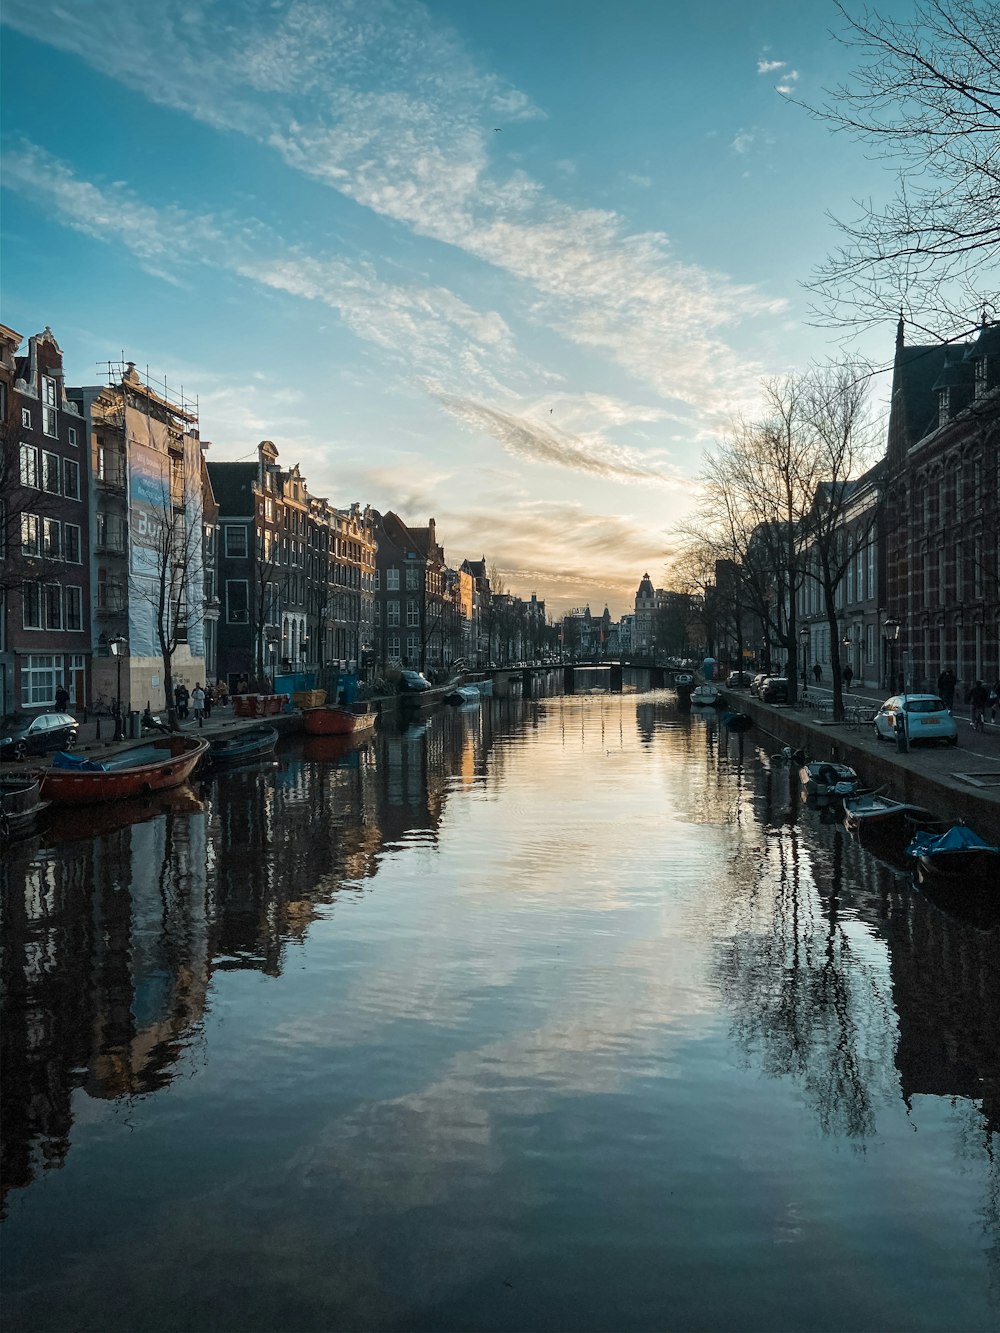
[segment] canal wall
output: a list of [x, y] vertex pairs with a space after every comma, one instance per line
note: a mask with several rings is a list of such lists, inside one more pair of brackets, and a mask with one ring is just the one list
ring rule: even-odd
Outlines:
[[[893, 799], [919, 805], [945, 821], [965, 821], [986, 839], [1000, 844], [1000, 789], [994, 794], [971, 787], [938, 768], [927, 767], [933, 756], [940, 762], [948, 756], [951, 769], [962, 764], [962, 748], [932, 751], [925, 748], [902, 755], [892, 746], [883, 744], [873, 750], [874, 741], [844, 730], [842, 725], [813, 720], [799, 712], [773, 708], [749, 696], [730, 694], [726, 701], [732, 708], [752, 716], [757, 734], [769, 734], [782, 744], [802, 749], [809, 760], [829, 760], [850, 765], [867, 786], [883, 792]], [[967, 761], [972, 768], [989, 767], [981, 761]]]

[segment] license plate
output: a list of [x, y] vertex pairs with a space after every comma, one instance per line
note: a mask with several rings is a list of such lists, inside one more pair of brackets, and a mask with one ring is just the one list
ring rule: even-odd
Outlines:
[[939, 719], [933, 718], [928, 718], [923, 720], [923, 726], [935, 726], [939, 725]]

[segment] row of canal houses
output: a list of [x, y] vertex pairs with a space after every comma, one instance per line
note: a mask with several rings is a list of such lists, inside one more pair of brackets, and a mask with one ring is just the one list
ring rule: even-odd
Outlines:
[[328, 679], [332, 670], [374, 671], [403, 666], [437, 673], [460, 659], [471, 665], [518, 660], [543, 642], [546, 630], [544, 602], [492, 590], [485, 556], [449, 566], [432, 517], [421, 527], [357, 502], [341, 506], [311, 492], [297, 465], [284, 466], [272, 441], [260, 441], [250, 462], [215, 462], [201, 434], [197, 401], [127, 362], [109, 362], [103, 385], [66, 386], [62, 350], [50, 328], [28, 338], [0, 324], [0, 420], [3, 430], [0, 531], [0, 713], [51, 708], [61, 687], [78, 710], [122, 699], [125, 708], [162, 707], [164, 699], [164, 632], [175, 683], [215, 682], [263, 688], [276, 677], [306, 675]]

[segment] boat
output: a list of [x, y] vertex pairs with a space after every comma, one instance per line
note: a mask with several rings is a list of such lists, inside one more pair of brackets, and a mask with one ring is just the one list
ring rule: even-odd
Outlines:
[[311, 762], [331, 764], [339, 768], [356, 768], [360, 766], [362, 752], [367, 750], [373, 739], [373, 733], [370, 728], [364, 731], [352, 733], [310, 736], [305, 739], [302, 752], [303, 758]]
[[255, 727], [214, 737], [209, 740], [209, 750], [205, 763], [215, 768], [256, 761], [273, 755], [278, 739], [278, 731], [269, 727]]
[[914, 859], [922, 871], [929, 875], [963, 882], [989, 880], [994, 886], [1000, 884], [1000, 847], [986, 842], [968, 826], [960, 823], [940, 833], [918, 829], [906, 849], [906, 855]]
[[6, 840], [26, 835], [32, 832], [41, 813], [48, 808], [49, 802], [41, 800], [40, 783], [39, 778], [29, 775], [0, 775], [0, 839]]
[[860, 782], [857, 772], [847, 765], [829, 761], [809, 761], [800, 766], [799, 773], [804, 795], [811, 799], [821, 799], [833, 796], [840, 797], [857, 794]]
[[918, 806], [893, 800], [878, 793], [868, 792], [847, 796], [843, 799], [844, 823], [850, 831], [858, 834], [889, 835], [902, 835], [911, 825], [934, 824], [934, 818], [928, 811]]
[[209, 741], [197, 736], [172, 734], [105, 757], [99, 761], [63, 752], [55, 754], [51, 765], [38, 771], [43, 798], [56, 803], [85, 804], [122, 800], [170, 789], [187, 781], [209, 748]]
[[715, 707], [723, 702], [722, 695], [719, 689], [712, 685], [704, 684], [696, 687], [690, 694], [690, 703], [695, 706]]
[[464, 684], [457, 687], [444, 697], [444, 702], [451, 704], [477, 704], [481, 702], [482, 694], [476, 686], [471, 684]]
[[484, 679], [469, 683], [474, 685], [483, 697], [492, 697], [493, 693], [493, 682], [492, 678], [488, 677]]
[[376, 714], [367, 703], [350, 706], [327, 705], [303, 710], [303, 725], [307, 734], [316, 736], [347, 735], [371, 730], [375, 726]]

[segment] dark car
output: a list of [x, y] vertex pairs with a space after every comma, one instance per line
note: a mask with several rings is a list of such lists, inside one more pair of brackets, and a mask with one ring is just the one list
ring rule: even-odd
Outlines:
[[424, 691], [432, 688], [431, 682], [420, 672], [412, 670], [403, 670], [400, 674], [400, 681], [402, 689], [409, 691]]
[[761, 672], [754, 675], [751, 680], [749, 687], [749, 691], [751, 695], [759, 695], [761, 687], [768, 678], [768, 673]]
[[59, 711], [40, 714], [17, 713], [5, 716], [0, 727], [0, 759], [22, 759], [28, 755], [73, 748], [77, 741], [78, 724], [75, 718]]
[[767, 677], [759, 689], [759, 696], [765, 703], [787, 703], [789, 698], [789, 679], [780, 677]]
[[752, 673], [736, 670], [729, 673], [726, 683], [728, 687], [737, 688], [749, 687], [753, 679]]

